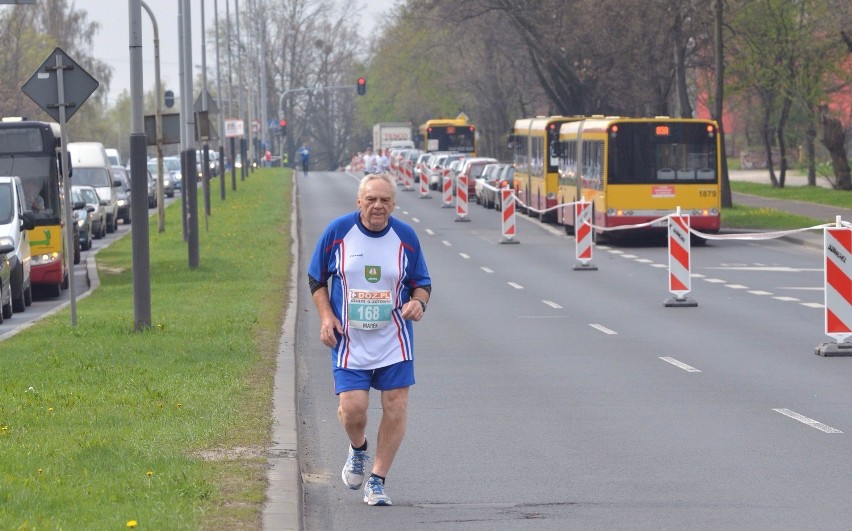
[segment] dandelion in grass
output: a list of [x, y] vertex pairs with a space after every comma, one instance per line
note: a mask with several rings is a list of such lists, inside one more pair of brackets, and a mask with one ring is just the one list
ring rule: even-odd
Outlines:
[[149, 470], [146, 472], [146, 476], [148, 477], [152, 477], [154, 475], [153, 471]]
[[126, 527], [130, 528], [134, 528], [137, 527], [138, 524], [136, 520], [129, 520], [126, 525]]

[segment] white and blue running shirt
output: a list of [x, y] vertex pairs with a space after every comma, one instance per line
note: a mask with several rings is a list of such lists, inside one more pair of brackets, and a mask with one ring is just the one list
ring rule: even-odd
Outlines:
[[372, 232], [362, 226], [357, 211], [332, 221], [319, 240], [308, 268], [308, 275], [321, 283], [328, 283], [330, 301], [335, 315], [342, 323], [344, 332], [331, 352], [334, 367], [354, 369], [375, 369], [414, 358], [413, 331], [412, 321], [401, 318], [402, 306], [410, 300], [410, 294], [416, 287], [429, 286], [431, 281], [417, 235], [411, 226], [391, 216], [385, 229], [380, 232]]

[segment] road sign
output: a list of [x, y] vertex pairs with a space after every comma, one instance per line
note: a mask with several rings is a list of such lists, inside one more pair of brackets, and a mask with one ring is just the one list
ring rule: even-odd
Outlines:
[[[162, 124], [162, 128], [163, 144], [180, 144], [181, 125], [179, 113], [161, 114]], [[144, 127], [148, 146], [156, 146], [156, 117], [153, 115], [144, 115]]]
[[[65, 116], [66, 122], [74, 114], [100, 85], [96, 80], [59, 48], [56, 48], [22, 87], [23, 92], [56, 121], [60, 122], [59, 108], [60, 104], [65, 105]], [[60, 67], [63, 71], [64, 89], [64, 102], [59, 102], [59, 91], [57, 81], [57, 72]], [[60, 60], [61, 66], [57, 66], [57, 56]]]
[[[207, 107], [206, 111], [211, 114], [219, 114], [219, 109], [216, 101], [208, 91], [206, 91], [207, 97]], [[194, 111], [199, 112], [203, 111], [202, 99], [202, 95], [199, 94], [194, 103]]]
[[228, 138], [236, 137], [240, 137], [244, 136], [244, 124], [242, 120], [236, 119], [227, 119], [224, 121], [225, 125], [225, 137]]

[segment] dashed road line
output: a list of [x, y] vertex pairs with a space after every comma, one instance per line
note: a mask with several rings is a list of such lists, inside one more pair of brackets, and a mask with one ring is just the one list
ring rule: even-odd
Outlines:
[[670, 357], [660, 357], [659, 359], [671, 364], [688, 372], [701, 372], [700, 370], [693, 367]]
[[825, 305], [821, 303], [810, 303], [802, 302], [801, 305], [806, 307], [818, 309], [822, 309], [825, 308]]
[[459, 253], [460, 256], [464, 259], [470, 259], [470, 256], [465, 253]]
[[430, 235], [435, 235], [434, 231], [430, 229], [426, 229], [425, 232]]
[[543, 303], [555, 309], [562, 309], [563, 307], [557, 303], [552, 301], [546, 300], [542, 300]]
[[482, 266], [481, 267], [481, 268], [484, 272], [489, 273], [494, 273], [494, 271], [489, 268]]
[[829, 434], [842, 434], [843, 432], [837, 429], [800, 414], [785, 408], [775, 408], [772, 410], [814, 428]]
[[792, 297], [784, 296], [774, 296], [773, 298], [780, 301], [787, 302], [798, 302], [801, 300], [800, 299]]
[[442, 244], [448, 247], [452, 246], [452, 245], [449, 241], [445, 240], [442, 240]]
[[759, 290], [752, 290], [747, 292], [751, 294], [762, 296], [773, 295], [773, 293], [765, 291]]
[[511, 282], [508, 282], [508, 285], [514, 288], [519, 290], [524, 288], [523, 286], [517, 283], [513, 282], [509, 281]]
[[725, 288], [726, 287], [730, 289], [748, 289], [748, 287], [743, 285], [737, 284], [725, 284]]
[[595, 323], [591, 323], [588, 325], [608, 335], [617, 335], [618, 333], [600, 324]]

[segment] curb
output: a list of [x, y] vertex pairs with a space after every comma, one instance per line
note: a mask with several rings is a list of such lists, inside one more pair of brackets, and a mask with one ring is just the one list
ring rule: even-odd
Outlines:
[[296, 396], [295, 325], [297, 310], [297, 281], [299, 265], [299, 256], [297, 198], [297, 180], [293, 172], [293, 193], [291, 222], [292, 250], [293, 259], [288, 289], [290, 295], [281, 329], [273, 391], [273, 412], [272, 442], [268, 452], [268, 462], [266, 502], [262, 513], [262, 529], [300, 531], [303, 527], [303, 487], [300, 464], [298, 457], [297, 402]]

